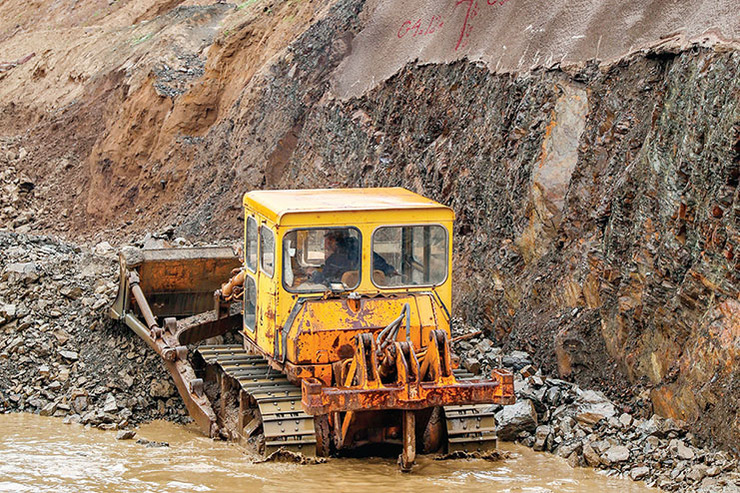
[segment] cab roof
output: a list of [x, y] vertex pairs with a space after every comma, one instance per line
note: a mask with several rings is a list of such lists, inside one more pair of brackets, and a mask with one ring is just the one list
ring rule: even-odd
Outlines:
[[274, 190], [266, 190], [252, 191], [245, 194], [243, 200], [244, 206], [257, 212], [278, 223], [284, 215], [295, 213], [307, 213], [365, 211], [412, 210], [434, 210], [452, 212], [450, 208], [430, 199], [400, 187], [392, 188], [364, 188], [330, 189]]

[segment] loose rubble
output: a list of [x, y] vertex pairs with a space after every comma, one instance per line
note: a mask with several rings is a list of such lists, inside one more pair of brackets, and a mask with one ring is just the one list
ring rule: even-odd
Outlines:
[[516, 350], [506, 355], [488, 339], [478, 337], [458, 342], [455, 349], [464, 365], [470, 372], [477, 368], [483, 375], [495, 366], [502, 366], [514, 371], [517, 403], [512, 406], [496, 406], [499, 439], [506, 441], [517, 441], [537, 451], [547, 451], [562, 457], [573, 467], [591, 467], [605, 471], [607, 475], [643, 481], [649, 486], [677, 492], [740, 492], [740, 472], [737, 459], [727, 453], [702, 448], [686, 423], [655, 415], [643, 417], [631, 414], [600, 392], [582, 389], [574, 384], [560, 379], [543, 376], [527, 353]]
[[[0, 231], [15, 231], [21, 233], [28, 233], [32, 229], [35, 219], [45, 212], [36, 208], [33, 203], [35, 184], [25, 173], [20, 173], [17, 167], [22, 167], [23, 162], [29, 155], [28, 151], [18, 143], [20, 139], [15, 138], [1, 137], [0, 145]], [[17, 265], [12, 268], [19, 274], [33, 274], [21, 272], [24, 268], [30, 269], [30, 266]]]
[[[12, 232], [0, 232], [0, 412], [22, 411], [63, 418], [66, 423], [75, 422], [103, 429], [127, 428], [141, 422], [162, 418], [182, 422], [189, 421], [187, 413], [158, 357], [127, 328], [109, 319], [106, 312], [116, 294], [118, 267], [115, 253], [109, 245], [100, 244], [93, 248], [76, 246], [43, 236], [29, 236]], [[3, 210], [4, 218], [13, 217], [13, 213]]]

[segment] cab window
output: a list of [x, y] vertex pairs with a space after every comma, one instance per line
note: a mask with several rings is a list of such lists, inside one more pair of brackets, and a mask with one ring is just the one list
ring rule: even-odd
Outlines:
[[441, 225], [422, 225], [420, 226], [404, 226], [380, 227], [372, 235], [372, 277], [374, 284], [379, 287], [432, 286], [442, 284], [447, 278], [448, 257], [447, 232]]
[[256, 272], [257, 266], [257, 241], [258, 237], [256, 220], [252, 217], [248, 217], [247, 220], [246, 234], [245, 251], [245, 260], [247, 268], [252, 272]]
[[329, 289], [351, 290], [356, 288], [360, 282], [361, 236], [356, 228], [348, 227], [346, 228], [310, 228], [293, 230], [286, 234], [283, 240], [283, 281], [287, 290], [293, 292], [323, 292]]
[[274, 273], [274, 262], [275, 258], [274, 247], [274, 233], [268, 228], [264, 226], [261, 226], [260, 231], [260, 240], [261, 268], [268, 276], [272, 277]]
[[244, 324], [249, 330], [253, 331], [255, 330], [256, 310], [257, 297], [256, 292], [256, 284], [254, 280], [250, 275], [245, 275], [244, 296]]

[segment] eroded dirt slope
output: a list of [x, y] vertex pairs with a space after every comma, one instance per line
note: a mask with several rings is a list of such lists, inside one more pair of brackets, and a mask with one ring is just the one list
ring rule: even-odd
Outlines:
[[[396, 25], [396, 16], [376, 17], [378, 1], [366, 8], [363, 1], [249, 1], [239, 5], [173, 2], [56, 3], [54, 12], [12, 1], [3, 4], [0, 46], [4, 64], [0, 76], [2, 166], [16, 170], [6, 181], [3, 215], [7, 228], [87, 239], [125, 239], [146, 230], [173, 226], [176, 232], [201, 239], [239, 236], [240, 195], [253, 188], [401, 185], [451, 205], [456, 211], [456, 312], [487, 328], [491, 337], [536, 354], [548, 370], [627, 399], [643, 391], [661, 414], [691, 421], [702, 437], [735, 449], [740, 437], [739, 290], [738, 241], [740, 154], [740, 55], [732, 40], [691, 43], [688, 38], [627, 55], [606, 65], [588, 61], [590, 45], [571, 63], [505, 74], [471, 51], [449, 59], [413, 63], [413, 50], [377, 72], [363, 72], [363, 89], [352, 98], [338, 90], [344, 67], [365, 50], [358, 34], [386, 19], [388, 29]], [[674, 34], [662, 19], [634, 35], [653, 37]], [[738, 15], [725, 11], [724, 37], [733, 37]]]

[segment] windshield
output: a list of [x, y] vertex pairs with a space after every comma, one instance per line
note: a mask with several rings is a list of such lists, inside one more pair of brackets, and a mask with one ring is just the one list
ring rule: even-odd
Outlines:
[[361, 244], [359, 231], [354, 228], [312, 228], [294, 230], [286, 234], [283, 241], [283, 280], [286, 288], [293, 292], [322, 292], [339, 285], [344, 290], [356, 289], [360, 281], [360, 270]]
[[443, 227], [436, 225], [420, 226], [381, 227], [374, 232], [372, 240], [373, 256], [372, 255], [373, 282], [380, 287], [419, 286], [435, 286], [443, 283], [447, 276], [448, 259], [447, 254], [447, 234]]

